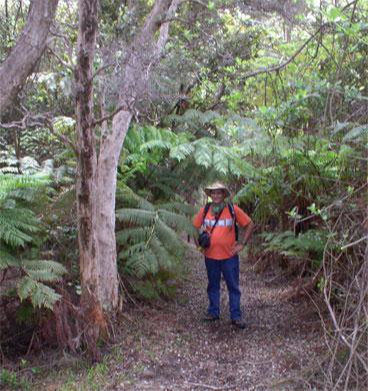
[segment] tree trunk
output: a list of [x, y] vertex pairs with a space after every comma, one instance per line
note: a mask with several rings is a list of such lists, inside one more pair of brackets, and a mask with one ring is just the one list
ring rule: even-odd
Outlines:
[[97, 11], [97, 0], [79, 0], [79, 24], [78, 43], [77, 64], [75, 75], [77, 89], [76, 98], [77, 140], [77, 181], [76, 185], [77, 201], [78, 236], [80, 256], [80, 269], [82, 293], [82, 301], [88, 301], [90, 296], [99, 302], [100, 272], [100, 265], [98, 261], [98, 245], [96, 232], [97, 222], [97, 168], [96, 143], [93, 125], [93, 63], [95, 52], [96, 33], [98, 24]]
[[2, 115], [9, 107], [26, 80], [28, 76], [32, 71], [40, 58], [47, 44], [46, 39], [55, 16], [58, 0], [34, 0], [31, 4], [26, 24], [16, 44], [5, 61], [0, 68], [0, 115]]
[[113, 123], [113, 127], [116, 131], [111, 133], [107, 137], [103, 137], [101, 141], [97, 172], [97, 216], [98, 224], [96, 228], [97, 239], [101, 264], [100, 275], [101, 282], [100, 293], [100, 302], [106, 307], [113, 309], [117, 307], [118, 303], [118, 286], [117, 273], [116, 250], [115, 227], [115, 207], [116, 177], [117, 169], [121, 150], [132, 116], [131, 112], [125, 111], [120, 111], [114, 118]]

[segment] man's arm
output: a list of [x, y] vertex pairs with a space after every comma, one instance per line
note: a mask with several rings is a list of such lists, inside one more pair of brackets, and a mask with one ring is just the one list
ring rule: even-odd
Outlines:
[[253, 232], [254, 228], [254, 224], [251, 219], [250, 221], [245, 228], [243, 237], [235, 243], [233, 248], [235, 253], [242, 251], [248, 242]]
[[254, 225], [253, 221], [250, 221], [248, 225], [246, 226], [243, 238], [240, 242], [243, 246], [244, 247], [248, 242], [252, 234], [254, 229]]

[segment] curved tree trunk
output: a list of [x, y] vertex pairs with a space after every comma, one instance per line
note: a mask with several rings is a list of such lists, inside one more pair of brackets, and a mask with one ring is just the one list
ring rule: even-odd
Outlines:
[[99, 250], [99, 255], [101, 262], [100, 276], [101, 280], [100, 299], [104, 306], [112, 309], [117, 308], [118, 302], [118, 289], [116, 253], [115, 222], [115, 207], [116, 177], [117, 169], [121, 150], [132, 116], [131, 112], [125, 111], [121, 111], [113, 118], [113, 127], [117, 130], [101, 140], [97, 171], [97, 214], [98, 224], [96, 231]]
[[30, 10], [27, 18], [27, 22], [22, 32], [20, 37], [7, 58], [0, 68], [0, 115], [4, 113], [9, 107], [26, 80], [28, 76], [32, 71], [40, 58], [45, 48], [47, 43], [46, 39], [55, 16], [58, 0], [33, 0], [30, 6]]
[[[139, 82], [147, 83], [149, 75], [150, 61], [157, 61], [168, 37], [168, 22], [163, 21], [172, 17], [181, 0], [157, 0], [141, 31], [132, 44], [123, 76], [123, 87], [118, 105], [125, 108], [114, 116], [111, 129], [105, 129], [101, 137], [99, 154], [97, 159], [93, 117], [93, 75], [92, 68], [94, 56], [97, 26], [97, 0], [79, 0], [79, 32], [76, 76], [77, 94], [76, 98], [78, 166], [77, 187], [77, 204], [79, 239], [81, 281], [82, 289], [82, 303], [88, 308], [88, 302], [96, 302], [106, 310], [115, 310], [118, 305], [118, 277], [117, 272], [115, 230], [115, 200], [117, 168], [122, 146], [130, 124], [135, 101], [139, 98], [139, 92], [145, 89]], [[159, 38], [154, 37], [159, 30]]]
[[[109, 304], [111, 308], [116, 308], [118, 303], [117, 288], [115, 288], [117, 272], [116, 259], [115, 214], [116, 173], [121, 150], [127, 132], [133, 115], [130, 108], [134, 107], [135, 100], [139, 98], [138, 94], [145, 89], [138, 84], [148, 82], [150, 61], [146, 61], [148, 55], [152, 62], [158, 60], [168, 38], [169, 22], [164, 22], [165, 19], [170, 19], [174, 14], [181, 0], [157, 0], [142, 29], [134, 41], [123, 77], [123, 89], [119, 99], [119, 106], [124, 107], [113, 119], [111, 132], [105, 133], [101, 141], [98, 163], [98, 186], [98, 216], [99, 224], [97, 234], [101, 261], [103, 265], [101, 269], [101, 280], [114, 283], [102, 284], [101, 298], [105, 304]], [[154, 38], [158, 29], [160, 33], [156, 42]]]

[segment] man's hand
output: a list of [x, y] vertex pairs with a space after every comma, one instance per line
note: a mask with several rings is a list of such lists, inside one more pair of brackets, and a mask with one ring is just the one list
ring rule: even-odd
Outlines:
[[234, 253], [238, 253], [244, 249], [245, 245], [241, 243], [237, 242], [233, 245], [232, 249]]

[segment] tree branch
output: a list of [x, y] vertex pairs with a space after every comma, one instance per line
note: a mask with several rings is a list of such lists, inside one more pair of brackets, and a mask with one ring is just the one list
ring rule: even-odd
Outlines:
[[49, 47], [47, 49], [52, 55], [56, 57], [59, 62], [65, 67], [72, 71], [73, 73], [74, 69], [71, 65], [68, 64], [63, 60], [61, 58], [54, 50]]
[[92, 127], [94, 127], [103, 123], [104, 122], [109, 120], [113, 118], [116, 114], [120, 112], [121, 110], [126, 109], [126, 105], [124, 104], [123, 104], [119, 106], [114, 112], [99, 119], [94, 121], [92, 124]]
[[320, 32], [323, 29], [329, 25], [331, 23], [325, 23], [293, 54], [287, 61], [277, 66], [269, 68], [258, 70], [247, 74], [240, 78], [241, 80], [245, 80], [252, 77], [259, 75], [259, 74], [275, 72], [275, 71], [279, 71], [284, 68], [292, 62], [304, 49]]

